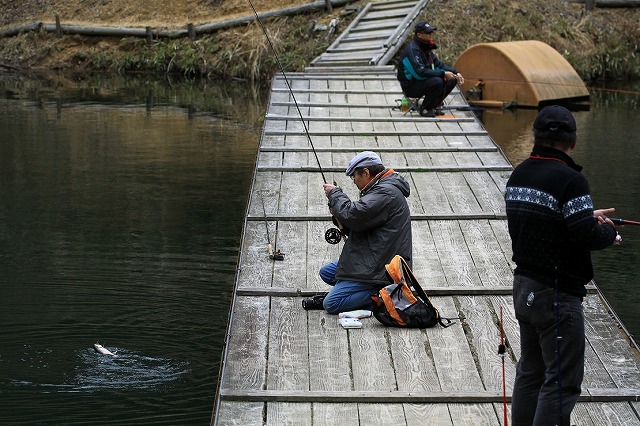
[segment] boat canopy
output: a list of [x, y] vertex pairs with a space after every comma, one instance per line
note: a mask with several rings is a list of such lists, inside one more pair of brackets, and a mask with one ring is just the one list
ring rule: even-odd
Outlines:
[[545, 43], [534, 40], [507, 42], [483, 43], [471, 46], [462, 53], [454, 65], [464, 76], [465, 82], [461, 88], [471, 103], [476, 99], [486, 103], [496, 102], [513, 105], [535, 107], [551, 101], [584, 101], [589, 99], [589, 92], [577, 73], [565, 58], [553, 48]]

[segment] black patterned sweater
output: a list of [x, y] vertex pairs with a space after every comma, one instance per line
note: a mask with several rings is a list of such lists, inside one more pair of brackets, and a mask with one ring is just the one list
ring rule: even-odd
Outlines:
[[606, 248], [614, 242], [616, 235], [615, 227], [608, 224], [600, 225], [593, 215], [593, 205], [587, 180], [580, 172], [583, 168], [576, 164], [570, 156], [554, 148], [536, 145], [530, 157], [515, 168], [507, 184], [505, 196], [509, 232], [512, 241], [513, 259], [517, 266], [515, 272], [555, 287], [556, 272], [560, 291], [583, 297], [586, 293], [585, 285], [594, 277], [590, 251]]

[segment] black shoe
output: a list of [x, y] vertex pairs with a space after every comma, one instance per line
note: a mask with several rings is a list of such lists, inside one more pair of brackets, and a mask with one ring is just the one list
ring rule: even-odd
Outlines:
[[421, 109], [420, 114], [421, 116], [426, 117], [431, 117], [431, 118], [436, 116], [436, 111], [433, 109]]
[[436, 108], [435, 111], [435, 115], [440, 116], [445, 115], [444, 110], [443, 112], [442, 108]]
[[306, 310], [324, 310], [323, 303], [327, 293], [323, 294], [319, 294], [302, 300], [302, 307]]

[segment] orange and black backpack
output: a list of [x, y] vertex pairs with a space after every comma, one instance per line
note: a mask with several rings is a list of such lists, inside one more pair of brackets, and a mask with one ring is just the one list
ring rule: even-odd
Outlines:
[[[452, 325], [451, 319], [441, 317], [439, 311], [435, 308], [418, 282], [406, 261], [400, 255], [396, 255], [389, 264], [385, 265], [388, 277], [394, 282], [381, 289], [378, 294], [372, 296], [374, 317], [387, 326], [410, 328], [429, 328], [439, 324], [444, 327]], [[415, 292], [411, 291], [412, 286]]]

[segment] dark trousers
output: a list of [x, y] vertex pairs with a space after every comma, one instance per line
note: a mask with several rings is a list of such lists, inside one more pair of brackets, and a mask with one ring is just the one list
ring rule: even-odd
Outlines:
[[512, 426], [570, 425], [570, 415], [580, 395], [584, 371], [585, 335], [583, 306], [581, 298], [560, 292], [557, 296], [554, 288], [527, 277], [514, 275], [513, 294], [515, 311], [520, 327], [521, 356], [518, 362], [512, 400]]
[[446, 81], [439, 77], [433, 77], [426, 80], [413, 80], [402, 84], [403, 93], [408, 97], [417, 98], [425, 96], [421, 108], [424, 109], [433, 109], [442, 104], [442, 103], [447, 96], [456, 86], [456, 79], [451, 79]]

